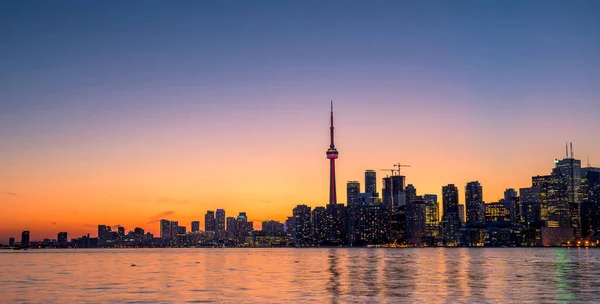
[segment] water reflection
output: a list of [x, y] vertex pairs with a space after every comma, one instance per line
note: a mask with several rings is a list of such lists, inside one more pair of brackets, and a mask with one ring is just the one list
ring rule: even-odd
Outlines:
[[76, 302], [153, 302], [173, 303], [206, 301], [226, 302], [320, 302], [343, 303], [385, 302], [432, 303], [516, 303], [595, 302], [600, 296], [600, 250], [553, 248], [490, 248], [366, 249], [331, 248], [327, 249], [220, 249], [54, 250], [33, 250], [25, 252], [0, 252], [0, 302], [36, 302], [53, 303]]

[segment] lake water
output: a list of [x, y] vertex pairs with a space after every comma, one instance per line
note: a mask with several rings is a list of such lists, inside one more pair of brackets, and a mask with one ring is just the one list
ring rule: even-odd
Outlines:
[[348, 248], [294, 249], [232, 249], [99, 249], [0, 251], [0, 303], [107, 303], [131, 303], [234, 302], [247, 302], [382, 303], [462, 303], [466, 302], [489, 303], [600, 303], [600, 250], [580, 248], [476, 248], [370, 249]]

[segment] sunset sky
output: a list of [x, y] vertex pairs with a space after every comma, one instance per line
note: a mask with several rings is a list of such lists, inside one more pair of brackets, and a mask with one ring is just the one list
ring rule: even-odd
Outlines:
[[346, 203], [345, 181], [359, 180], [364, 191], [364, 169], [378, 169], [379, 189], [385, 172], [379, 170], [398, 162], [413, 165], [401, 171], [420, 193], [440, 194], [442, 185], [457, 184], [462, 203], [467, 181], [480, 180], [486, 203], [498, 200], [505, 189], [531, 186], [531, 175], [550, 173], [554, 159], [564, 157], [564, 143], [572, 140], [576, 157], [600, 166], [600, 1], [388, 1], [360, 2], [334, 1], [231, 1], [164, 2], [70, 1], [0, 2], [0, 244], [13, 237], [19, 241], [21, 230], [31, 230], [31, 239], [56, 238], [57, 231], [69, 231], [69, 239], [88, 233], [95, 237], [98, 224], [125, 226], [127, 231], [139, 226], [158, 235], [159, 219], [177, 220], [189, 229], [191, 220], [200, 220], [203, 229], [205, 211], [224, 207], [229, 217], [245, 210], [258, 230], [263, 219], [285, 220], [296, 204], [323, 205], [328, 201], [328, 162], [324, 153], [328, 147], [329, 100], [335, 101], [338, 201]]

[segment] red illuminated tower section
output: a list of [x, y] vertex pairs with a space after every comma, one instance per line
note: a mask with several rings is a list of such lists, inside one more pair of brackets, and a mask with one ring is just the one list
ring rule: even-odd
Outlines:
[[336, 186], [335, 169], [335, 161], [338, 157], [338, 152], [334, 144], [334, 136], [333, 113], [333, 104], [331, 100], [330, 124], [330, 146], [326, 153], [327, 157], [330, 161], [330, 185], [329, 204], [333, 205], [337, 204]]

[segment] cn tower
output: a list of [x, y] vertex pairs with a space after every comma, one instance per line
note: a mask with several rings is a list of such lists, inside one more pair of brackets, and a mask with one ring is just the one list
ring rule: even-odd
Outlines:
[[330, 184], [329, 205], [333, 205], [337, 204], [336, 185], [335, 170], [335, 161], [338, 157], [338, 152], [334, 144], [334, 136], [333, 113], [333, 103], [331, 100], [330, 124], [330, 146], [326, 153], [327, 157], [330, 161]]

